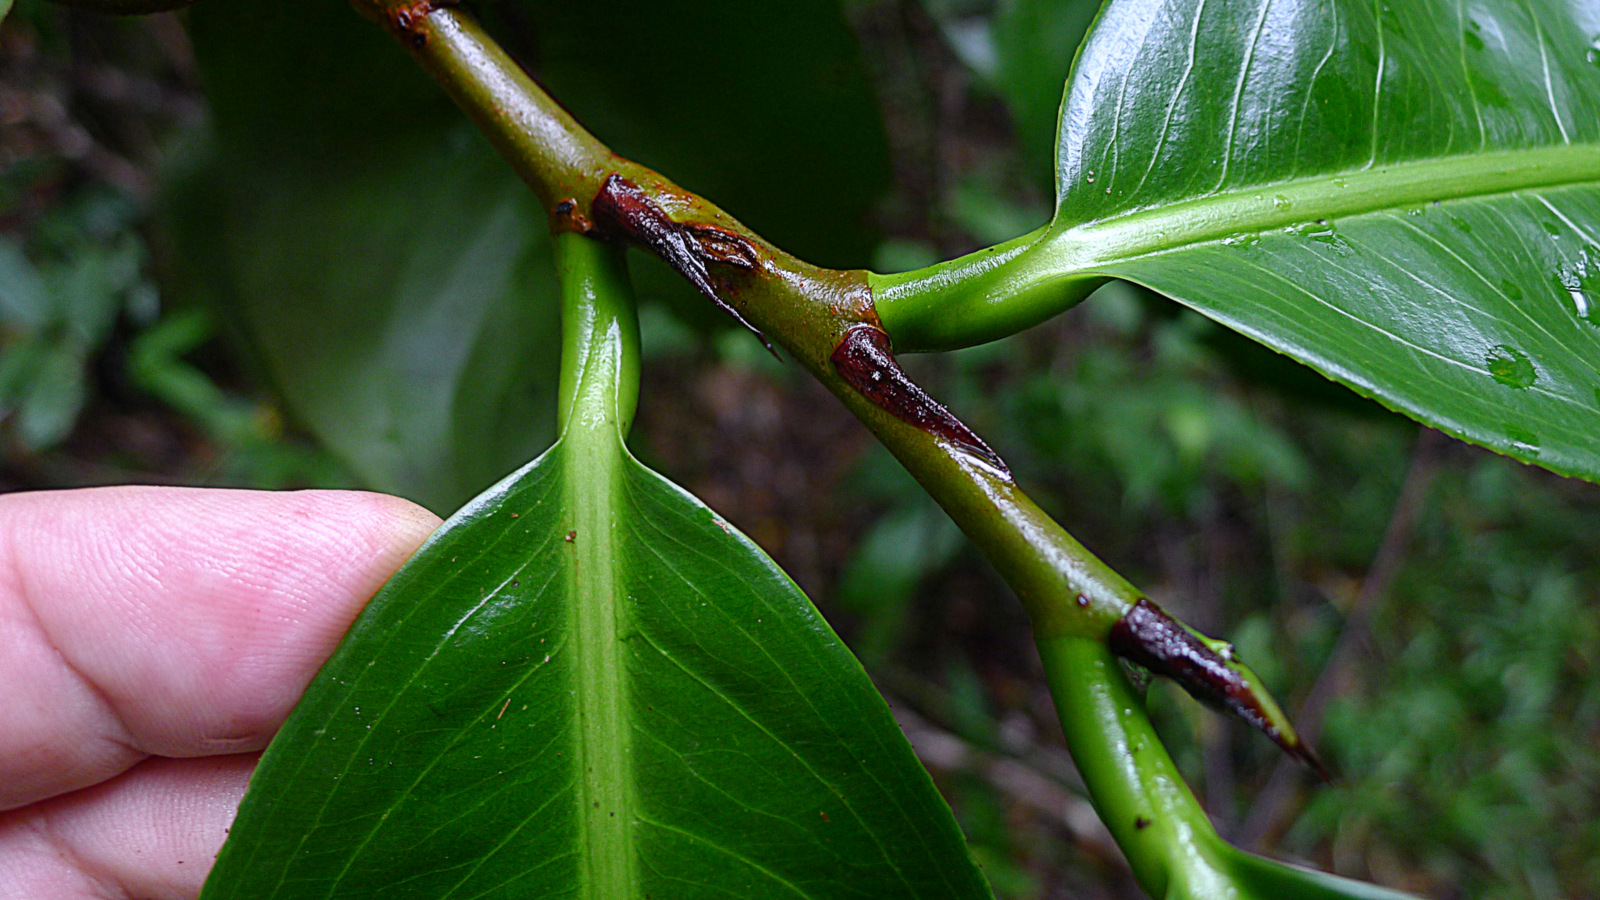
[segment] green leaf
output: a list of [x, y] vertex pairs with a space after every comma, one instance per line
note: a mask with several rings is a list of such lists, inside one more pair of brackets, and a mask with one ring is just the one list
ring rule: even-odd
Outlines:
[[31, 331], [43, 326], [50, 319], [49, 300], [43, 280], [17, 242], [9, 238], [0, 239], [0, 322], [17, 329]]
[[123, 295], [138, 282], [142, 256], [142, 246], [130, 236], [126, 235], [109, 246], [88, 245], [65, 262], [44, 273], [50, 315], [81, 348], [98, 348], [110, 332], [121, 309]]
[[[562, 396], [567, 427], [554, 448], [458, 512], [379, 592], [265, 753], [203, 898], [451, 897], [724, 898], [990, 897], [947, 810], [866, 675], [800, 591], [754, 544], [689, 495], [637, 463], [622, 443], [637, 389], [637, 332], [629, 311], [600, 305], [570, 316]], [[568, 234], [565, 254], [610, 254], [609, 273], [567, 294], [601, 296], [621, 271], [620, 252]]]
[[1218, 857], [1225, 861], [1225, 869], [1233, 880], [1233, 884], [1245, 897], [1264, 898], [1292, 898], [1296, 900], [1407, 900], [1413, 896], [1385, 888], [1257, 856], [1217, 839], [1213, 846]]
[[36, 335], [26, 335], [10, 343], [0, 350], [0, 417], [10, 416], [25, 398], [30, 388], [31, 383], [44, 360], [52, 351], [52, 343]]
[[64, 341], [49, 346], [34, 362], [34, 367], [18, 406], [15, 425], [17, 436], [25, 446], [34, 451], [44, 450], [57, 444], [70, 435], [85, 401], [87, 392], [83, 359]]
[[872, 279], [881, 317], [901, 350], [959, 347], [1014, 333], [1080, 301], [1108, 276], [1143, 283], [1387, 405], [1447, 432], [1561, 473], [1600, 481], [1600, 14], [1590, 0], [1484, 0], [1467, 6], [1447, 0], [1206, 3], [1202, 0], [1113, 0], [1103, 10], [1079, 54], [1059, 118], [1057, 211], [1051, 226], [994, 248], [922, 271]]
[[555, 290], [542, 210], [489, 146], [383, 30], [362, 19], [346, 5], [297, 0], [270, 4], [199, 4], [190, 14], [191, 30], [215, 119], [214, 135], [190, 154], [188, 169], [170, 186], [168, 208], [193, 286], [219, 308], [220, 318], [252, 351], [260, 372], [280, 393], [293, 416], [347, 462], [367, 484], [449, 512], [550, 441], [557, 325]]
[[1490, 0], [1469, 5], [1433, 0], [1388, 4], [1349, 0], [1313, 4], [1114, 0], [1104, 10], [1085, 46], [1064, 100], [1058, 162], [1058, 214], [1045, 252], [1062, 268], [1143, 282], [1367, 394], [1443, 430], [1564, 474], [1600, 479], [1600, 215], [1600, 12], [1589, 0]]

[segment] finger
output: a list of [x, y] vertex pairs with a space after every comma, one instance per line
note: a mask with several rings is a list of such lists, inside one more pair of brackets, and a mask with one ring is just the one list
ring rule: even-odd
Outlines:
[[0, 900], [103, 900], [107, 898], [139, 898], [143, 900], [175, 900], [196, 897], [231, 824], [258, 756], [250, 754], [192, 760], [150, 759], [108, 782], [0, 816]]
[[0, 806], [2, 810], [96, 783], [151, 755], [182, 757], [239, 752], [262, 748], [366, 601], [437, 525], [437, 518], [404, 500], [356, 492], [279, 493], [158, 488], [114, 488], [0, 497], [0, 685]]

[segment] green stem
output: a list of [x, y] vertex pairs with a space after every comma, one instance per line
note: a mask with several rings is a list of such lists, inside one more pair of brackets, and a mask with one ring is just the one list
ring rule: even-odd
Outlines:
[[1165, 750], [1146, 713], [1144, 699], [1135, 692], [1114, 656], [1101, 643], [1078, 638], [1037, 639], [1049, 686], [1075, 762], [1089, 788], [1094, 806], [1124, 852], [1141, 886], [1153, 897], [1226, 897], [1229, 883], [1221, 840]]
[[1067, 217], [1010, 242], [912, 272], [870, 278], [884, 324], [901, 350], [942, 350], [980, 344], [1024, 330], [1076, 304], [1126, 262], [1146, 256], [1304, 224], [1313, 209], [1317, 218], [1330, 220], [1421, 207], [1430, 203], [1591, 184], [1600, 179], [1600, 153], [1593, 144], [1573, 144], [1413, 161], [1338, 173], [1318, 174], [1074, 222], [1070, 214], [1091, 215], [1080, 208], [1062, 210]]
[[[467, 113], [548, 208], [569, 197], [591, 197], [607, 174], [617, 168], [619, 160], [533, 82], [511, 57], [486, 33], [475, 19], [459, 10], [441, 8], [408, 25], [414, 56]], [[393, 26], [393, 11], [408, 4], [358, 2], [358, 8]]]
[[[1103, 643], [1142, 595], [1078, 543], [1026, 496], [1009, 473], [974, 454], [971, 447], [847, 381], [832, 358], [849, 338], [917, 306], [927, 315], [936, 307], [927, 286], [903, 289], [879, 276], [819, 269], [773, 247], [714, 205], [634, 163], [613, 155], [554, 102], [466, 15], [455, 9], [386, 0], [356, 0], [358, 7], [391, 27], [488, 135], [551, 210], [567, 303], [561, 413], [569, 435], [583, 423], [584, 410], [604, 408], [624, 432], [632, 415], [637, 381], [632, 313], [605, 305], [626, 294], [617, 250], [573, 233], [579, 231], [642, 243], [693, 273], [711, 294], [790, 352], [884, 443], [994, 564], [1028, 609], [1071, 742], [1107, 815], [1128, 820], [1111, 825], [1146, 884], [1203, 883], [1205, 835], [1216, 836], [1186, 790]], [[1013, 284], [1015, 259], [1037, 254], [1043, 231], [945, 267], [951, 284], [982, 297], [1028, 287], [1027, 279]], [[584, 384], [618, 384], [616, 395], [599, 406], [583, 402]], [[1153, 824], [1140, 829], [1128, 810], [1151, 810]], [[617, 377], [596, 380], [587, 375], [591, 366], [611, 367]], [[882, 322], [873, 300], [896, 312]], [[899, 374], [891, 361], [878, 375]]]
[[628, 633], [627, 612], [619, 587], [619, 523], [613, 513], [621, 504], [626, 451], [624, 442], [636, 405], [639, 380], [637, 320], [622, 250], [572, 233], [556, 239], [556, 257], [563, 298], [563, 350], [561, 360], [561, 437], [552, 452], [560, 455], [568, 514], [566, 548], [574, 562], [568, 569], [572, 642], [578, 683], [586, 686], [576, 697], [579, 734], [577, 770], [582, 774], [574, 801], [582, 835], [579, 842], [584, 899], [604, 900], [636, 895], [637, 865], [631, 831], [636, 806], [630, 756], [631, 739], [628, 670], [621, 657], [626, 644], [618, 637]]
[[[830, 358], [852, 327], [879, 324], [866, 273], [830, 271], [810, 265], [770, 245], [713, 204], [682, 189], [648, 169], [614, 155], [541, 90], [470, 16], [457, 9], [441, 8], [418, 20], [409, 20], [402, 36], [420, 61], [491, 138], [515, 168], [550, 208], [571, 207], [560, 227], [593, 220], [593, 200], [613, 173], [631, 180], [676, 223], [712, 226], [746, 245], [757, 264], [746, 271], [721, 266], [717, 274], [731, 305], [757, 328], [770, 335], [835, 394], [886, 445], [995, 564], [1026, 605], [1040, 635], [1076, 634], [1102, 638], [1139, 598], [1139, 592], [1041, 511], [1008, 475], [976, 463], [965, 450], [879, 407], [841, 379]], [[359, 7], [394, 28], [396, 4], [380, 0], [358, 0]]]
[[639, 332], [623, 249], [570, 233], [556, 236], [556, 264], [562, 292], [562, 344], [558, 415], [563, 434], [572, 429], [574, 416], [587, 417], [601, 416], [613, 423], [617, 436], [626, 438], [636, 410], [639, 384]]
[[1010, 241], [922, 269], [891, 275], [871, 274], [869, 278], [882, 322], [901, 352], [917, 352], [971, 346], [1013, 335], [1077, 304], [1107, 279], [1056, 270], [1047, 252], [1052, 233], [1049, 224]]
[[1143, 699], [1130, 684], [1119, 661], [1101, 643], [1080, 638], [1039, 639], [1037, 643], [1051, 692], [1075, 762], [1088, 786], [1093, 804], [1126, 856], [1139, 883], [1152, 897], [1176, 900], [1408, 900], [1406, 895], [1375, 886], [1289, 865], [1244, 852], [1222, 839], [1181, 777], [1150, 722]]

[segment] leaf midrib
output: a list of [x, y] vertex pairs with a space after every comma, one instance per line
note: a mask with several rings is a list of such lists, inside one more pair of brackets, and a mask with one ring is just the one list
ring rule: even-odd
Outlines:
[[1071, 225], [1056, 222], [1043, 239], [1023, 253], [1017, 264], [1036, 267], [1036, 278], [1078, 276], [1099, 272], [1113, 275], [1116, 264], [1243, 234], [1259, 233], [1324, 219], [1331, 220], [1420, 207], [1433, 202], [1475, 199], [1523, 191], [1556, 189], [1600, 183], [1600, 144], [1573, 145], [1440, 158], [1292, 179], [1143, 209]]
[[618, 506], [622, 501], [623, 448], [619, 438], [614, 399], [605, 397], [608, 379], [584, 377], [567, 433], [562, 438], [568, 502], [573, 527], [567, 536], [571, 560], [569, 571], [577, 711], [576, 723], [579, 839], [582, 862], [582, 895], [590, 900], [626, 900], [639, 894], [631, 832], [635, 818], [629, 750], [629, 707], [622, 642], [626, 616], [618, 571]]

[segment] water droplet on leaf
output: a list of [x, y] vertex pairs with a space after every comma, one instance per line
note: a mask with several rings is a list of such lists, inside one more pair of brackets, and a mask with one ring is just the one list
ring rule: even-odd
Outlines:
[[1558, 270], [1554, 277], [1557, 286], [1566, 293], [1578, 318], [1593, 326], [1600, 327], [1600, 259], [1588, 248], [1584, 248], [1576, 260]]
[[1507, 436], [1513, 441], [1513, 450], [1529, 456], [1538, 456], [1541, 449], [1541, 443], [1539, 437], [1534, 433], [1524, 428], [1514, 424], [1508, 424], [1504, 426]]
[[1538, 375], [1532, 362], [1524, 353], [1508, 345], [1501, 344], [1492, 349], [1486, 360], [1489, 373], [1498, 383], [1517, 389], [1526, 389], [1537, 381]]
[[1338, 233], [1335, 225], [1327, 220], [1319, 220], [1297, 224], [1286, 229], [1286, 233], [1332, 247], [1342, 255], [1351, 252], [1351, 248]]
[[1285, 195], [1279, 194], [1274, 196], [1273, 203], [1274, 207], [1280, 211], [1285, 211], [1291, 208], [1293, 204], [1291, 200]]

